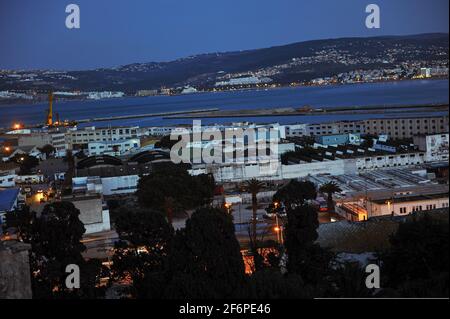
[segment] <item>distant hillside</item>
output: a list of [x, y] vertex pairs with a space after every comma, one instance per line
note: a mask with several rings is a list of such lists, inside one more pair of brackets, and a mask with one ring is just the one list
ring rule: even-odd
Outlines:
[[316, 78], [331, 76], [360, 69], [367, 70], [393, 68], [401, 65], [424, 66], [448, 63], [448, 53], [449, 47], [448, 34], [423, 34], [408, 36], [390, 36], [363, 38], [351, 38], [329, 39], [303, 42], [261, 49], [233, 52], [203, 54], [167, 62], [136, 63], [114, 68], [82, 71], [54, 72], [45, 71], [23, 72], [18, 74], [35, 73], [32, 77], [24, 81], [24, 77], [13, 76], [9, 73], [0, 73], [0, 90], [13, 89], [44, 89], [51, 88], [61, 90], [119, 90], [131, 93], [141, 89], [157, 89], [163, 87], [176, 87], [188, 85], [199, 87], [213, 87], [216, 82], [253, 75], [270, 78], [275, 83], [284, 84], [294, 82], [309, 81]]

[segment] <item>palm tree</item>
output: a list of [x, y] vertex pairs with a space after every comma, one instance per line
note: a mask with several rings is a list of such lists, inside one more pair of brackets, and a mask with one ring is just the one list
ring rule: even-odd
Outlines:
[[330, 212], [334, 212], [334, 207], [333, 194], [336, 193], [342, 192], [342, 190], [335, 182], [331, 181], [320, 186], [319, 191], [324, 194], [327, 194], [327, 201], [328, 211]]
[[[258, 256], [257, 249], [257, 208], [258, 210], [257, 194], [264, 188], [265, 184], [257, 179], [252, 179], [245, 182], [244, 190], [252, 194], [252, 228], [250, 236], [251, 245], [254, 256]], [[255, 261], [255, 267], [258, 268], [256, 264]]]

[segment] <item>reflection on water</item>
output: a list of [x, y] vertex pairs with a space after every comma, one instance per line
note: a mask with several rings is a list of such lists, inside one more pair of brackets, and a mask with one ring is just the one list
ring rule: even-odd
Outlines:
[[[119, 99], [96, 101], [75, 101], [54, 103], [54, 112], [59, 113], [61, 120], [68, 119], [73, 120], [100, 117], [135, 114], [155, 113], [210, 108], [218, 108], [222, 110], [231, 110], [260, 108], [293, 107], [297, 108], [307, 105], [314, 107], [352, 106], [425, 104], [436, 103], [448, 103], [449, 80], [419, 80], [397, 82], [317, 87], [283, 88], [267, 90], [260, 90], [194, 94], [174, 96], [160, 96], [140, 98], [134, 97]], [[285, 123], [302, 122], [317, 122], [333, 120], [354, 119], [362, 119], [370, 117], [393, 116], [393, 114], [358, 114], [350, 115], [339, 115], [269, 117], [204, 119], [203, 123], [221, 123], [234, 121], [275, 122]], [[26, 124], [36, 124], [44, 121], [47, 103], [30, 105], [0, 106], [0, 127], [9, 127], [14, 121], [20, 121]], [[164, 120], [160, 117], [155, 117], [96, 123], [100, 125], [133, 125], [148, 126], [192, 123], [192, 120]]]

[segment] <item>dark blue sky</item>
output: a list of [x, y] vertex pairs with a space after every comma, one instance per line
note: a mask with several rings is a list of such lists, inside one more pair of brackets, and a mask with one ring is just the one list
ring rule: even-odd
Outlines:
[[[116, 66], [136, 62], [165, 61], [200, 53], [259, 48], [313, 39], [359, 36], [391, 35], [436, 32], [448, 32], [449, 0], [254, 0], [66, 0], [0, 0], [0, 69], [30, 69], [34, 68], [79, 69]], [[65, 6], [71, 3], [79, 4], [81, 11], [81, 29], [71, 31], [65, 27]], [[381, 29], [367, 29], [364, 23], [366, 15], [365, 6], [371, 3], [377, 3], [381, 9]]]

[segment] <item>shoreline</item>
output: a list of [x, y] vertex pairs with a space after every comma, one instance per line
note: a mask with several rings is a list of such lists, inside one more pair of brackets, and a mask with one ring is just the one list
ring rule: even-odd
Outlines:
[[[265, 91], [292, 88], [290, 89], [303, 88], [321, 88], [345, 86], [353, 86], [371, 84], [383, 84], [419, 81], [438, 81], [449, 80], [449, 77], [435, 77], [437, 78], [415, 79], [385, 80], [351, 83], [335, 83], [320, 85], [283, 85], [272, 87], [257, 88], [257, 87], [233, 89], [213, 91], [201, 91], [185, 94], [174, 94], [166, 95], [162, 94], [158, 95], [144, 96], [129, 95], [122, 97], [115, 98], [97, 99], [75, 98], [71, 99], [63, 98], [54, 98], [54, 103], [81, 102], [93, 102], [116, 101], [125, 100], [131, 98], [142, 99], [154, 97], [168, 97], [187, 96], [201, 94], [228, 93], [238, 92]], [[29, 106], [34, 106], [48, 103], [48, 100], [31, 101], [26, 99], [20, 100], [21, 102], [12, 104], [3, 102], [8, 101], [0, 99], [0, 108], [17, 107], [26, 105]]]
[[430, 112], [441, 112], [448, 109], [449, 103], [440, 103], [438, 104], [431, 104], [425, 105], [421, 104], [415, 105], [395, 105], [365, 106], [352, 106], [314, 109], [307, 111], [301, 109], [297, 109], [290, 108], [286, 109], [265, 109], [263, 108], [247, 110], [219, 111], [196, 113], [173, 115], [169, 116], [164, 116], [163, 119], [174, 119], [219, 118], [257, 117], [269, 117], [292, 116], [312, 116], [331, 115], [364, 114], [393, 113], [408, 109], [411, 113]]

